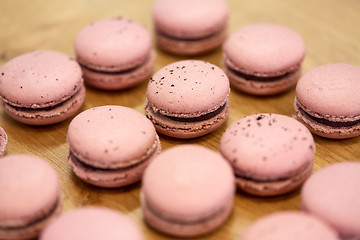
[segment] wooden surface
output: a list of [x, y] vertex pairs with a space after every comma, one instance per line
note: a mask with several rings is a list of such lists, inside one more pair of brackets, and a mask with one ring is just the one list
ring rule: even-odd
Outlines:
[[[90, 22], [107, 17], [122, 16], [133, 19], [143, 24], [152, 32], [153, 28], [150, 13], [153, 1], [143, 0], [107, 0], [99, 1], [78, 0], [74, 1], [66, 0], [49, 1], [43, 0], [0, 0], [0, 13], [0, 66], [17, 55], [38, 49], [53, 49], [74, 56], [73, 41], [78, 31]], [[303, 66], [304, 72], [318, 65], [336, 62], [343, 62], [360, 66], [360, 0], [315, 0], [275, 0], [271, 1], [265, 0], [248, 1], [244, 0], [228, 0], [231, 10], [229, 33], [233, 32], [238, 28], [250, 23], [268, 21], [289, 26], [302, 35], [307, 46], [307, 54]], [[88, 205], [106, 206], [120, 211], [130, 216], [142, 230], [146, 239], [172, 239], [149, 228], [143, 221], [139, 201], [140, 183], [132, 186], [119, 189], [101, 189], [81, 182], [71, 171], [67, 163], [68, 146], [66, 140], [67, 127], [71, 119], [56, 125], [41, 127], [23, 125], [12, 120], [0, 109], [0, 126], [6, 130], [9, 138], [7, 154], [25, 153], [39, 156], [47, 160], [57, 169], [62, 185], [62, 196], [65, 211], [78, 207]], [[246, 115], [264, 112], [278, 113], [290, 116], [294, 115], [293, 106], [294, 88], [284, 94], [272, 97], [254, 97], [232, 90], [230, 97], [231, 106], [229, 119], [226, 124], [212, 134], [194, 140], [178, 140], [160, 136], [163, 150], [182, 143], [191, 143], [200, 144], [218, 151], [220, 137], [227, 126], [236, 120]], [[221, 228], [207, 236], [197, 239], [237, 239], [251, 222], [261, 216], [275, 211], [299, 209], [300, 201], [299, 190], [283, 196], [270, 198], [251, 197], [240, 192], [236, 193], [234, 211], [230, 218]], [[360, 161], [360, 137], [346, 140], [331, 140], [315, 136], [316, 148], [314, 171], [331, 163], [349, 160]], [[131, 107], [143, 112], [147, 83], [126, 91], [109, 92], [88, 89], [85, 103], [82, 110], [101, 105], [116, 104]], [[156, 49], [156, 62], [155, 71], [167, 64], [184, 58], [174, 57]], [[221, 65], [221, 49], [197, 58]]]

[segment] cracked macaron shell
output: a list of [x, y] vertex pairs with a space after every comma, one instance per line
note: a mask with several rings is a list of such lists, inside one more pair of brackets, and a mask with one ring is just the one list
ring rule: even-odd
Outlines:
[[2, 158], [0, 162], [0, 190], [1, 194], [0, 203], [0, 226], [9, 227], [23, 226], [29, 224], [42, 217], [53, 208], [59, 199], [60, 195], [60, 183], [56, 171], [44, 160], [35, 156], [27, 155], [9, 155]]
[[225, 59], [231, 63], [230, 67], [236, 70], [250, 75], [270, 77], [282, 75], [299, 67], [305, 57], [306, 49], [304, 41], [300, 35], [288, 27], [271, 23], [254, 23], [241, 28], [231, 35], [224, 44], [223, 50]]
[[102, 71], [116, 72], [130, 69], [138, 66], [144, 63], [150, 56], [152, 49], [152, 37], [148, 30], [140, 24], [132, 20], [123, 18], [108, 18], [106, 19], [102, 19], [85, 26], [77, 35], [74, 43], [74, 47], [77, 58], [80, 63], [92, 69]]
[[210, 35], [224, 28], [226, 28], [229, 15], [229, 9], [226, 0], [184, 0], [180, 1], [174, 0], [158, 0], [154, 5], [152, 13], [156, 28], [167, 35], [178, 38], [199, 38]]
[[215, 110], [222, 106], [227, 101], [230, 90], [229, 80], [224, 71], [215, 65], [208, 62], [197, 60], [184, 60], [169, 64], [155, 73], [149, 82], [146, 95], [147, 99], [151, 106], [155, 111], [159, 111], [162, 115], [181, 117], [194, 117], [206, 114]]
[[235, 192], [235, 185], [233, 172], [229, 164], [223, 159], [221, 155], [211, 150], [201, 146], [187, 144], [174, 147], [162, 153], [150, 163], [144, 174], [142, 190], [144, 194], [145, 200], [149, 205], [164, 216], [172, 218], [185, 220], [198, 219], [208, 216], [217, 211], [230, 202]]
[[303, 124], [292, 118], [284, 115], [263, 113], [244, 117], [230, 125], [223, 134], [220, 144], [220, 151], [233, 167], [235, 172], [241, 174], [241, 176], [259, 180], [275, 180], [293, 176], [305, 167], [310, 165], [313, 161], [315, 150], [315, 145], [314, 140], [310, 132]]
[[83, 82], [81, 69], [78, 63], [65, 54], [59, 52], [48, 50], [38, 50], [32, 52], [26, 53], [13, 58], [0, 68], [0, 95], [2, 100], [14, 106], [30, 108], [43, 108], [53, 106], [65, 101], [77, 93], [82, 86]]
[[143, 160], [155, 149], [157, 142], [156, 132], [152, 123], [142, 113], [130, 108], [121, 106], [110, 105], [106, 106], [95, 107], [87, 110], [77, 115], [70, 123], [67, 134], [67, 140], [69, 144], [71, 152], [81, 161], [95, 167], [107, 169], [125, 167], [132, 165]]
[[355, 117], [360, 118], [360, 67], [353, 65], [341, 63], [333, 63], [316, 67], [305, 73], [299, 80], [296, 87], [296, 98], [302, 105], [306, 107], [305, 111], [309, 111], [311, 115], [317, 114], [327, 118], [332, 117], [345, 119], [346, 117], [353, 118]]

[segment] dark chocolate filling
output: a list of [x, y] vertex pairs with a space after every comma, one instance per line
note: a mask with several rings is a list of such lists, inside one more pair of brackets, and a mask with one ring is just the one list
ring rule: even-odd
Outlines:
[[170, 116], [162, 115], [163, 116], [170, 119], [174, 121], [183, 122], [197, 122], [207, 120], [212, 118], [216, 116], [222, 112], [224, 110], [227, 103], [226, 103], [214, 111], [204, 115], [198, 117], [186, 118], [174, 117]]
[[337, 128], [346, 127], [351, 127], [360, 124], [360, 119], [353, 121], [343, 121], [345, 122], [332, 121], [322, 118], [315, 117], [309, 114], [305, 111], [298, 105], [298, 108], [302, 115], [313, 120], [318, 123], [324, 125]]
[[59, 202], [60, 199], [58, 198], [54, 205], [52, 207], [50, 211], [46, 214], [24, 225], [20, 226], [14, 226], [4, 227], [0, 226], [0, 229], [3, 230], [17, 230], [30, 227], [45, 220], [54, 213], [58, 206]]
[[284, 78], [288, 77], [296, 72], [298, 70], [296, 70], [289, 72], [286, 73], [282, 75], [271, 77], [263, 77], [252, 75], [246, 74], [233, 69], [227, 66], [227, 69], [239, 77], [247, 81], [264, 82], [271, 82], [283, 80]]
[[199, 41], [208, 39], [220, 34], [222, 30], [221, 28], [220, 30], [214, 33], [209, 34], [202, 37], [194, 38], [189, 38], [179, 37], [171, 36], [159, 30], [155, 31], [158, 32], [156, 33], [163, 36], [169, 39], [171, 39], [179, 41], [189, 41], [187, 42]]

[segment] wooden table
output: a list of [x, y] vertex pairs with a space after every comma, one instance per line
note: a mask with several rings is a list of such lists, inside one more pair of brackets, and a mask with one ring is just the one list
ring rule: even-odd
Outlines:
[[[103, 18], [121, 16], [133, 19], [143, 24], [152, 32], [151, 8], [154, 1], [142, 0], [111, 0], [95, 1], [79, 0], [75, 1], [65, 0], [50, 1], [42, 0], [0, 0], [0, 13], [0, 65], [19, 54], [38, 49], [52, 49], [74, 56], [73, 41], [78, 31], [90, 22]], [[271, 1], [265, 0], [248, 1], [244, 0], [229, 0], [231, 14], [229, 32], [233, 32], [238, 28], [251, 23], [268, 21], [286, 25], [293, 29], [303, 36], [307, 46], [307, 54], [303, 66], [304, 72], [322, 64], [338, 62], [360, 65], [360, 0], [315, 0], [275, 0]], [[67, 127], [71, 119], [56, 125], [40, 127], [29, 126], [18, 123], [9, 118], [0, 107], [0, 126], [6, 130], [9, 138], [7, 154], [27, 153], [39, 156], [50, 162], [58, 172], [62, 185], [62, 196], [65, 211], [78, 207], [87, 205], [106, 206], [127, 214], [136, 222], [143, 232], [146, 239], [172, 239], [151, 229], [144, 223], [139, 203], [140, 183], [120, 189], [103, 189], [91, 186], [80, 181], [72, 172], [67, 163], [68, 146], [66, 140]], [[201, 144], [217, 151], [222, 133], [234, 121], [246, 115], [264, 112], [276, 113], [293, 116], [293, 102], [295, 93], [294, 88], [280, 96], [266, 97], [254, 97], [232, 90], [230, 97], [231, 106], [230, 115], [226, 124], [212, 134], [192, 140], [178, 140], [161, 136], [162, 148], [165, 150], [177, 144], [188, 143]], [[272, 212], [284, 210], [298, 210], [300, 205], [299, 190], [279, 197], [265, 198], [253, 197], [237, 191], [233, 213], [228, 221], [218, 230], [200, 239], [237, 239], [248, 225], [259, 217]], [[314, 171], [329, 164], [349, 160], [360, 161], [360, 137], [344, 140], [332, 140], [314, 136], [316, 143]], [[85, 103], [82, 110], [108, 104], [116, 104], [131, 107], [143, 112], [147, 82], [130, 90], [111, 92], [88, 89]], [[156, 62], [155, 71], [167, 64], [184, 58], [172, 56], [156, 49]], [[222, 53], [221, 49], [198, 58], [220, 65]]]

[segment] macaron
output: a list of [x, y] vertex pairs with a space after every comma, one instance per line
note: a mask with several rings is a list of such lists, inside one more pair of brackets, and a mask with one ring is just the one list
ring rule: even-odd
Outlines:
[[291, 29], [285, 26], [272, 23], [256, 23], [242, 27], [232, 34], [230, 36], [224, 44], [223, 49], [223, 66], [233, 86], [237, 89], [246, 93], [256, 95], [270, 95], [282, 93], [294, 86], [298, 80], [301, 74], [301, 66], [306, 53], [305, 43], [300, 35]]
[[18, 121], [26, 124], [35, 125], [45, 125], [57, 123], [63, 121], [76, 114], [81, 107], [85, 99], [85, 91], [81, 69], [78, 63], [65, 54], [59, 52], [47, 50], [38, 50], [32, 52], [26, 53], [13, 58], [0, 68], [0, 97], [3, 103], [3, 109], [9, 116]]
[[8, 138], [6, 133], [4, 129], [0, 127], [0, 157], [4, 156], [5, 154], [8, 141]]
[[148, 84], [146, 95], [147, 96], [145, 111], [146, 115], [154, 124], [158, 132], [168, 136], [185, 139], [199, 137], [209, 133], [217, 129], [226, 121], [229, 110], [229, 100], [230, 86], [229, 81], [225, 73], [218, 67], [208, 62], [196, 60], [185, 60], [176, 62], [163, 67], [153, 75]]
[[251, 224], [240, 237], [239, 240], [286, 240], [290, 239], [297, 240], [317, 240], [321, 239], [332, 240], [340, 240], [337, 236], [336, 231], [319, 219], [313, 216], [297, 211], [282, 211], [263, 216]]
[[67, 135], [67, 139], [69, 146], [69, 152], [68, 161], [74, 173], [82, 180], [95, 186], [111, 188], [129, 185], [138, 181], [142, 178], [143, 172], [151, 160], [160, 153], [161, 147], [159, 139], [153, 124], [141, 113], [133, 109], [121, 106], [109, 105], [89, 109], [78, 114], [69, 124]]
[[80, 64], [84, 73], [85, 82], [90, 86], [100, 89], [109, 90], [119, 90], [129, 88], [139, 84], [147, 79], [152, 72], [155, 57], [152, 45], [152, 38], [148, 30], [138, 22], [129, 19], [121, 18], [106, 18], [94, 22], [84, 27], [77, 35], [74, 42], [74, 47], [77, 60]]
[[92, 207], [88, 206], [70, 210], [64, 213], [59, 217], [48, 225], [41, 233], [39, 240], [64, 240], [75, 239], [79, 240], [83, 239], [90, 240], [100, 240], [98, 239], [115, 240], [123, 239], [130, 240], [144, 240], [143, 236], [137, 225], [127, 216], [117, 211], [103, 207]]
[[141, 205], [145, 221], [153, 228], [161, 232], [172, 236], [181, 237], [193, 237], [206, 234], [221, 226], [229, 217], [232, 211], [235, 191], [235, 185], [233, 173], [231, 167], [218, 153], [199, 145], [185, 144], [173, 147], [163, 152], [150, 163], [144, 174], [141, 191]]
[[315, 172], [304, 184], [301, 193], [301, 201], [302, 209], [306, 212], [316, 216], [326, 222], [335, 229], [343, 240], [360, 239], [360, 162], [356, 161], [349, 161], [345, 162], [340, 162], [329, 165]]
[[341, 139], [355, 137], [360, 135], [360, 67], [348, 64], [340, 63], [334, 63], [316, 67], [310, 70], [301, 77], [296, 87], [296, 95], [294, 103], [294, 107], [297, 119], [308, 127], [313, 133], [326, 138]]
[[310, 131], [302, 124], [293, 118], [283, 115], [277, 114], [263, 113], [244, 117], [234, 122], [226, 129], [221, 138], [220, 145], [220, 152], [233, 167], [238, 188], [243, 191], [258, 196], [275, 196], [289, 192], [297, 188], [309, 177], [312, 172], [313, 162], [315, 151], [315, 143]]
[[155, 35], [159, 47], [165, 51], [175, 55], [192, 56], [206, 53], [219, 47], [225, 40], [227, 36], [227, 29], [229, 14], [229, 8], [225, 0], [184, 0], [180, 1], [174, 0], [157, 0], [154, 5], [152, 11], [152, 16], [155, 29]]
[[8, 155], [0, 159], [0, 191], [1, 195], [0, 200], [0, 239], [32, 239], [37, 237], [44, 226], [61, 213], [62, 208], [60, 183], [56, 172], [48, 162], [38, 157], [30, 155]]

